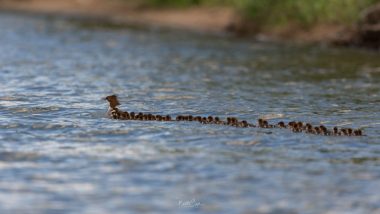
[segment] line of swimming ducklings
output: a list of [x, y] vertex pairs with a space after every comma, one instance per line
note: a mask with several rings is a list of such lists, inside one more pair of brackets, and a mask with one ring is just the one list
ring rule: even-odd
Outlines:
[[225, 121], [217, 117], [210, 116], [206, 117], [189, 115], [179, 115], [173, 118], [169, 115], [163, 115], [145, 114], [141, 112], [137, 113], [134, 112], [120, 111], [116, 106], [120, 105], [115, 94], [110, 96], [106, 97], [106, 99], [110, 104], [110, 108], [108, 114], [112, 119], [125, 120], [155, 121], [191, 121], [198, 122], [202, 124], [211, 124], [220, 125], [231, 126], [239, 128], [247, 128], [251, 127], [256, 128], [265, 128], [263, 129], [278, 128], [289, 129], [296, 133], [304, 132], [304, 133], [320, 135], [331, 136], [363, 136], [362, 130], [358, 129], [347, 128], [343, 128], [333, 127], [333, 129], [329, 129], [323, 125], [317, 126], [313, 126], [309, 123], [306, 123], [298, 121], [293, 121], [286, 123], [281, 121], [276, 124], [269, 124], [268, 120], [262, 119], [258, 119], [257, 124], [250, 123], [245, 120], [239, 120], [235, 117], [228, 117]]

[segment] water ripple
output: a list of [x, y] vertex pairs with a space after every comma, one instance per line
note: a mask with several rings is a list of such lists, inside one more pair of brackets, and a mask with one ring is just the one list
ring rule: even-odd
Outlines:
[[[79, 27], [70, 21], [8, 14], [0, 14], [0, 185], [0, 213], [123, 213], [144, 212], [167, 213], [179, 212], [240, 213], [378, 213], [380, 166], [380, 108], [379, 101], [380, 83], [378, 54], [358, 50], [332, 49], [240, 41], [181, 33], [126, 29], [116, 30]], [[151, 121], [116, 121], [105, 118], [107, 105], [103, 98], [114, 93], [119, 95], [124, 110], [176, 115], [180, 114], [213, 115], [223, 118], [233, 116], [253, 122], [262, 117], [274, 123], [283, 120], [298, 120], [330, 126], [350, 126], [363, 128], [366, 135], [360, 138], [319, 136], [292, 133], [288, 130], [240, 129], [232, 127], [181, 122], [162, 123]], [[194, 200], [201, 203], [201, 207], [188, 209], [178, 207], [178, 202]]]

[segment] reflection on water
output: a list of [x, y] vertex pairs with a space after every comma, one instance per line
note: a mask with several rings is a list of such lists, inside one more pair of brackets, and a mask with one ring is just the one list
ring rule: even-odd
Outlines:
[[[378, 53], [358, 50], [267, 44], [169, 32], [158, 32], [146, 30], [119, 30], [79, 27], [63, 20], [48, 20], [41, 18], [0, 14], [0, 203], [0, 213], [53, 213], [68, 212], [79, 213], [173, 212], [248, 213], [309, 213], [338, 212], [372, 213], [379, 212], [380, 160], [380, 64]], [[222, 117], [233, 116], [253, 122], [259, 117], [269, 117], [274, 122], [280, 119], [305, 121], [317, 124], [349, 126], [363, 128], [367, 136], [358, 138], [328, 137], [292, 133], [287, 130], [242, 129], [182, 122], [163, 123], [148, 121], [116, 121], [105, 118], [107, 103], [101, 98], [114, 93], [119, 94], [124, 110], [149, 112], [157, 114], [185, 114], [214, 115]], [[196, 201], [202, 205], [194, 207], [178, 206], [179, 201]]]

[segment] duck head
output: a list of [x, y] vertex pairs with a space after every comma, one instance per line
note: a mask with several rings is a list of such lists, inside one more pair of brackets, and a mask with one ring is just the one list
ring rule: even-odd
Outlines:
[[116, 95], [112, 95], [108, 96], [104, 99], [107, 100], [109, 102], [110, 106], [110, 108], [116, 108], [116, 106], [120, 105], [120, 104]]

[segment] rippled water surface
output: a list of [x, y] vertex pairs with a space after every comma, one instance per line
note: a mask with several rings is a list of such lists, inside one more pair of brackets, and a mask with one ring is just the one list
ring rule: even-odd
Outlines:
[[[380, 57], [378, 53], [358, 50], [280, 45], [149, 30], [94, 28], [64, 20], [7, 14], [0, 15], [0, 213], [191, 213], [196, 212], [227, 213], [380, 213]], [[336, 125], [363, 128], [366, 137], [331, 137], [292, 133], [288, 130], [244, 129], [194, 123], [174, 122], [114, 121], [106, 118], [107, 103], [101, 98], [113, 93], [118, 94], [124, 110], [176, 115], [186, 113], [204, 115], [233, 116], [253, 122], [259, 117], [271, 117], [273, 123], [279, 120], [300, 120], [330, 126]]]

